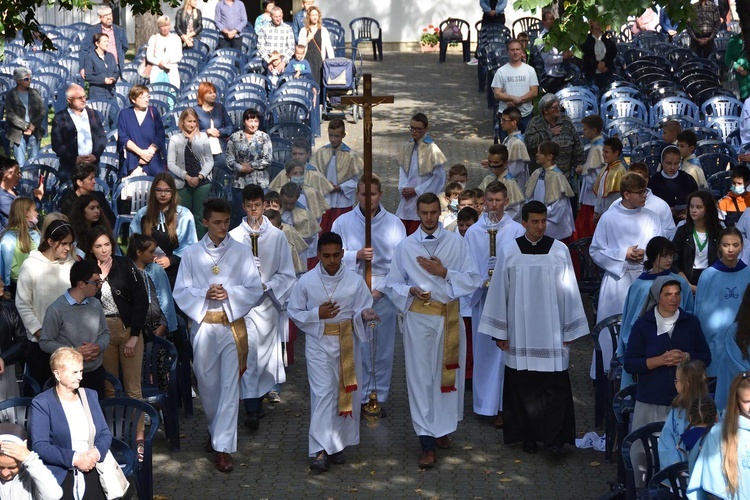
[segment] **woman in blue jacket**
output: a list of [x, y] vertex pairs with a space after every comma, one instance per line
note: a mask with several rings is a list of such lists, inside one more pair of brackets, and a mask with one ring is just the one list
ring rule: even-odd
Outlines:
[[[624, 363], [624, 370], [638, 377], [632, 428], [636, 429], [653, 422], [664, 421], [670, 412], [672, 402], [677, 395], [675, 384], [676, 368], [679, 364], [692, 359], [701, 360], [707, 367], [711, 361], [711, 354], [698, 319], [680, 308], [681, 294], [681, 282], [668, 276], [662, 276], [654, 280], [643, 315], [634, 323], [627, 347]], [[631, 458], [635, 467], [640, 466], [642, 451], [638, 446], [631, 450]], [[643, 479], [636, 473], [636, 487], [643, 486]]]
[[[34, 398], [30, 413], [29, 436], [32, 450], [36, 452], [63, 488], [63, 498], [74, 498], [73, 493], [85, 483], [85, 499], [106, 499], [95, 466], [103, 461], [111, 445], [112, 436], [98, 402], [97, 393], [93, 390], [80, 388], [83, 371], [83, 356], [72, 347], [60, 347], [50, 357], [50, 365], [57, 385]], [[93, 444], [90, 438], [93, 434]]]

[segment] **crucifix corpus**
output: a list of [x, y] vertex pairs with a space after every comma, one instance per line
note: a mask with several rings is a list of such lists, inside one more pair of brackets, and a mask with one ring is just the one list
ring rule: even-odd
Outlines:
[[[372, 115], [372, 108], [381, 104], [389, 104], [394, 102], [393, 95], [377, 96], [372, 94], [372, 75], [368, 73], [363, 75], [363, 94], [359, 96], [346, 96], [341, 99], [342, 104], [362, 107], [364, 112], [363, 122], [364, 152], [364, 173], [365, 203], [364, 207], [365, 223], [365, 247], [372, 248], [371, 233], [371, 223], [372, 209], [371, 205], [372, 171], [373, 166], [372, 147], [373, 130]], [[373, 342], [371, 346], [373, 377], [374, 386], [364, 410], [366, 414], [372, 417], [379, 417], [381, 413], [377, 395], [377, 386], [375, 382], [375, 353], [376, 347], [375, 332], [376, 324], [374, 323], [370, 325], [373, 330]], [[372, 261], [365, 261], [365, 280], [368, 287], [372, 290]]]
[[[377, 96], [372, 94], [372, 75], [368, 73], [363, 75], [363, 94], [359, 96], [345, 96], [340, 99], [343, 105], [356, 105], [363, 108], [364, 114], [363, 122], [364, 152], [363, 160], [364, 164], [365, 196], [366, 203], [364, 208], [365, 218], [365, 244], [368, 248], [372, 246], [371, 237], [371, 219], [372, 211], [370, 203], [371, 197], [372, 167], [373, 163], [372, 152], [372, 133], [373, 129], [372, 116], [372, 108], [378, 105], [394, 103], [394, 95]], [[365, 261], [365, 280], [369, 288], [372, 289], [372, 266], [370, 261]]]

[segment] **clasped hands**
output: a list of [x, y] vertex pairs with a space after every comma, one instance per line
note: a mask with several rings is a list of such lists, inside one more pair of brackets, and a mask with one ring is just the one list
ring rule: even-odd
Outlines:
[[210, 300], [215, 300], [222, 301], [227, 299], [228, 297], [227, 291], [224, 289], [222, 284], [211, 284], [206, 294], [206, 298]]
[[677, 366], [682, 362], [688, 359], [687, 353], [684, 352], [678, 349], [673, 349], [668, 351], [667, 351], [660, 356], [661, 360], [663, 366]]
[[101, 351], [99, 345], [95, 343], [85, 342], [76, 349], [83, 357], [84, 362], [88, 362], [93, 361], [97, 358]]
[[74, 458], [73, 465], [78, 469], [84, 472], [88, 472], [94, 468], [99, 458], [99, 451], [95, 448], [93, 448], [83, 453], [77, 452]]

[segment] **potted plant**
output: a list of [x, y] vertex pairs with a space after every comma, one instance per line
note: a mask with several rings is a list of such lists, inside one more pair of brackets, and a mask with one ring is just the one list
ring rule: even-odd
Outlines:
[[422, 29], [422, 33], [420, 39], [421, 52], [434, 52], [439, 51], [439, 28], [436, 26], [431, 24], [427, 27]]

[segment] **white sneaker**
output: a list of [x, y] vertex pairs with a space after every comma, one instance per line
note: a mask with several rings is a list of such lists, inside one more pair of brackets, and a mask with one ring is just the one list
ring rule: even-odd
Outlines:
[[478, 61], [474, 56], [467, 64], [467, 65], [474, 66], [478, 65]]

